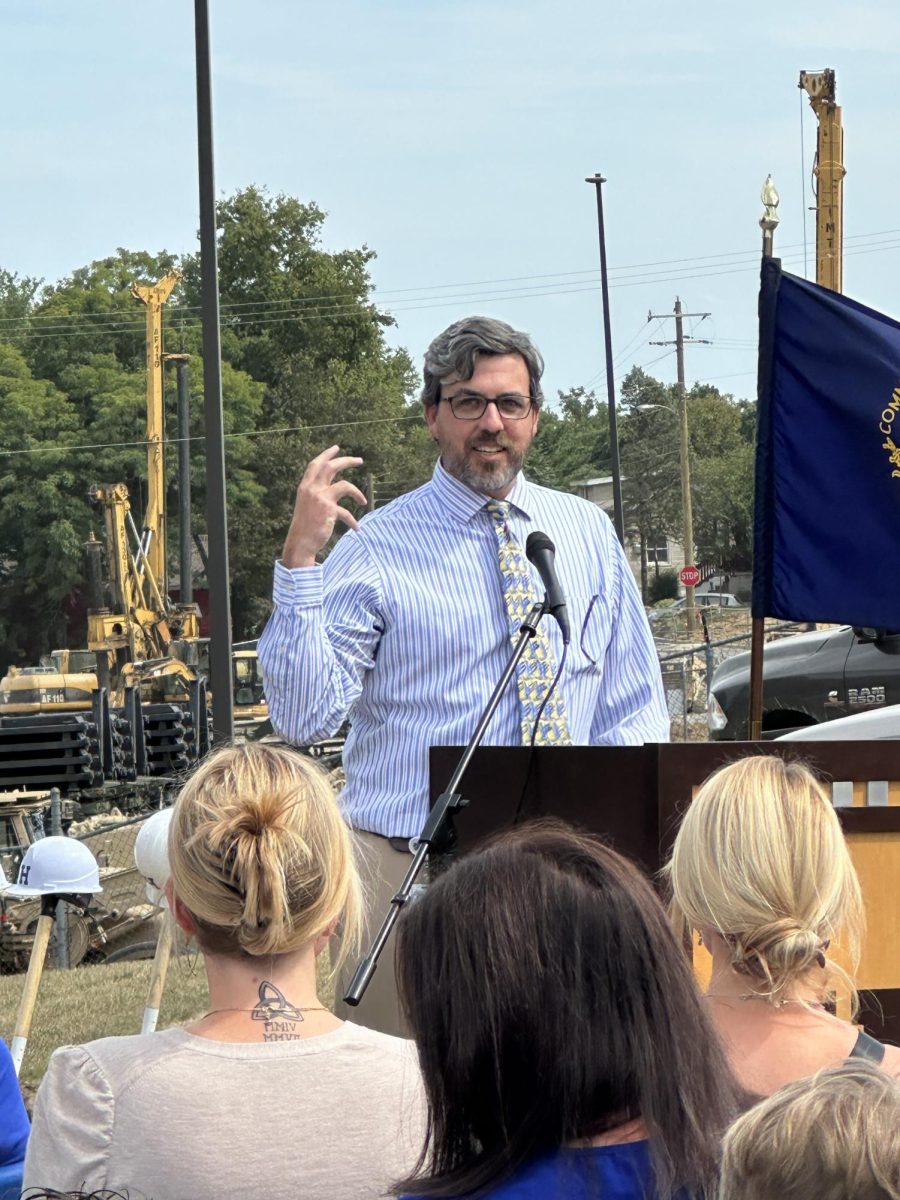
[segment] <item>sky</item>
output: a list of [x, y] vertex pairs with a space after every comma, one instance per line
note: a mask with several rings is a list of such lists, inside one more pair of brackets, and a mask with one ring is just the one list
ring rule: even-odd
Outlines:
[[[326, 211], [325, 249], [370, 246], [376, 302], [396, 317], [387, 339], [408, 349], [417, 365], [430, 339], [453, 320], [477, 312], [498, 316], [531, 333], [546, 357], [545, 393], [583, 385], [606, 395], [595, 193], [584, 177], [603, 173], [614, 359], [617, 382], [636, 363], [667, 383], [675, 380], [674, 350], [649, 344], [674, 336], [672, 320], [647, 321], [648, 313], [671, 313], [677, 295], [690, 314], [685, 331], [712, 342], [686, 347], [686, 379], [708, 381], [740, 398], [754, 396], [760, 188], [771, 171], [781, 197], [775, 247], [789, 270], [815, 278], [813, 198], [810, 181], [816, 121], [797, 85], [800, 69], [835, 68], [845, 131], [844, 290], [862, 302], [898, 316], [900, 99], [895, 84], [900, 8], [893, 0], [758, 5], [705, 2], [611, 4], [598, 0], [338, 0], [314, 6], [289, 0], [211, 0], [216, 190], [223, 196], [252, 183], [315, 202]], [[5, 0], [0, 11], [2, 58], [0, 267], [50, 282], [119, 248], [183, 252], [195, 249], [198, 215], [193, 6], [189, 1]]]

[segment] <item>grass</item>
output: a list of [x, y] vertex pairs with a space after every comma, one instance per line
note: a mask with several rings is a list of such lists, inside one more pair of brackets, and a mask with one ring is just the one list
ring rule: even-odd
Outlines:
[[[153, 964], [149, 961], [79, 967], [70, 971], [46, 970], [42, 979], [21, 1071], [21, 1081], [26, 1098], [37, 1086], [45, 1071], [50, 1055], [58, 1046], [85, 1042], [99, 1037], [139, 1033]], [[202, 960], [194, 954], [175, 957], [171, 961], [160, 1013], [159, 1028], [186, 1023], [206, 1010], [208, 997], [206, 976]], [[11, 1041], [25, 975], [0, 977], [0, 1032], [7, 1042]]]

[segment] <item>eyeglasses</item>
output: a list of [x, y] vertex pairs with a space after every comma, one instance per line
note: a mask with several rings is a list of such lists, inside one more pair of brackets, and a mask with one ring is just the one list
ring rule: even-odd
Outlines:
[[477, 420], [484, 414], [489, 404], [493, 403], [504, 420], [521, 420], [527, 417], [531, 411], [533, 404], [532, 399], [520, 394], [512, 393], [490, 398], [475, 392], [463, 391], [449, 397], [440, 397], [449, 404], [454, 417], [464, 420]]

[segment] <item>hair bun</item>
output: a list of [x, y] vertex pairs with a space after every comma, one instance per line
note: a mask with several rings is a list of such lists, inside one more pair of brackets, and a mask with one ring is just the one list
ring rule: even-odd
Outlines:
[[784, 973], [801, 973], [816, 963], [824, 966], [824, 950], [829, 944], [817, 931], [799, 925], [794, 919], [784, 918], [773, 921], [746, 935], [735, 935], [728, 938], [732, 951], [732, 965], [735, 970], [769, 982]]

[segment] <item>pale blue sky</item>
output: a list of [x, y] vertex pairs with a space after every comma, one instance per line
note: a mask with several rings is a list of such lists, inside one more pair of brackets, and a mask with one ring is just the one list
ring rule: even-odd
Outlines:
[[[494, 2], [395, 0], [305, 5], [283, 0], [211, 0], [217, 187], [221, 195], [252, 182], [315, 201], [329, 213], [325, 240], [329, 249], [367, 244], [379, 253], [372, 271], [379, 301], [398, 316], [390, 340], [408, 347], [417, 363], [432, 334], [466, 312], [490, 312], [532, 332], [548, 359], [547, 390], [591, 383], [605, 396], [595, 202], [584, 176], [603, 171], [617, 374], [667, 353], [645, 341], [672, 336], [672, 329], [646, 326], [646, 313], [671, 311], [677, 293], [688, 310], [714, 314], [697, 333], [719, 344], [687, 351], [688, 379], [710, 379], [739, 396], [754, 394], [759, 189], [770, 170], [781, 194], [779, 246], [789, 268], [803, 274], [803, 180], [811, 165], [816, 123], [803, 98], [806, 168], [801, 171], [799, 71], [834, 67], [845, 126], [845, 291], [896, 316], [900, 236], [896, 58], [900, 37], [900, 6], [886, 0], [849, 4], [826, 0], [768, 5], [650, 1], [629, 6], [584, 0]], [[3, 71], [0, 145], [3, 179], [0, 266], [51, 280], [117, 248], [187, 250], [194, 246], [197, 217], [193, 12], [191, 1], [5, 0], [0, 13]], [[674, 379], [674, 354], [648, 367], [662, 379]], [[814, 272], [814, 224], [808, 214], [809, 274]], [[675, 259], [687, 261], [638, 271], [623, 268]]]

